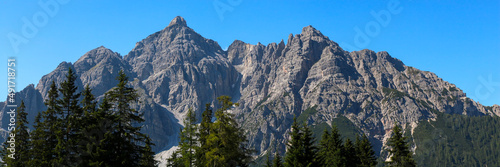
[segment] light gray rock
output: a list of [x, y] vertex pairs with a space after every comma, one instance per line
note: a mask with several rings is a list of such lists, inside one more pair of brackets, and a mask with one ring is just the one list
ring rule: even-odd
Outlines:
[[[415, 128], [418, 121], [436, 118], [434, 112], [480, 116], [500, 116], [500, 106], [496, 105], [489, 107], [469, 99], [461, 90], [451, 83], [444, 81], [432, 72], [422, 71], [406, 65], [386, 52], [375, 52], [367, 49], [359, 51], [349, 52], [345, 51], [336, 43], [311, 26], [304, 27], [299, 35], [290, 34], [285, 45], [284, 40], [266, 45], [259, 44], [253, 45], [235, 39], [226, 52], [214, 41], [203, 37], [187, 26], [186, 20], [178, 16], [171, 21], [169, 25], [162, 30], [152, 34], [136, 44], [135, 48], [123, 57], [107, 48], [99, 47], [88, 52], [74, 63], [63, 62], [52, 72], [42, 77], [35, 90], [32, 84], [19, 93], [19, 98], [29, 101], [27, 104], [31, 118], [44, 109], [42, 97], [46, 97], [51, 81], [63, 82], [68, 68], [74, 68], [79, 77], [77, 81], [78, 86], [90, 85], [95, 95], [101, 98], [104, 93], [116, 85], [115, 77], [122, 68], [130, 78], [130, 83], [138, 92], [140, 96], [139, 103], [132, 105], [144, 114], [145, 121], [143, 131], [150, 135], [156, 145], [154, 150], [158, 152], [177, 145], [179, 128], [186, 112], [190, 107], [194, 108], [199, 119], [205, 103], [211, 103], [216, 107], [216, 97], [223, 95], [232, 96], [234, 101], [240, 104], [232, 110], [241, 126], [246, 130], [250, 146], [256, 149], [258, 155], [275, 146], [283, 153], [294, 115], [299, 116], [307, 109], [314, 107], [318, 112], [305, 116], [307, 124], [314, 126], [330, 122], [340, 115], [346, 117], [371, 138], [377, 151], [381, 150], [394, 123], [398, 122], [406, 128]], [[5, 112], [4, 103], [0, 103], [1, 113]], [[5, 128], [5, 115], [2, 115], [2, 127]]]

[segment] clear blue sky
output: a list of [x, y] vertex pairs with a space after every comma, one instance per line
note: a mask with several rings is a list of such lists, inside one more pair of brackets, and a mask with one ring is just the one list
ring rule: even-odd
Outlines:
[[[237, 0], [169, 1], [165, 0], [151, 1], [99, 1], [95, 0], [71, 1], [59, 5], [57, 12], [49, 13], [37, 3], [46, 1], [28, 1], [0, 0], [0, 53], [3, 58], [0, 68], [6, 71], [0, 73], [0, 77], [5, 79], [0, 84], [0, 95], [6, 95], [7, 91], [6, 79], [7, 57], [17, 57], [17, 91], [32, 83], [37, 84], [40, 78], [55, 69], [61, 61], [74, 62], [86, 52], [102, 45], [125, 56], [134, 47], [136, 43], [149, 35], [166, 27], [173, 18], [179, 15], [185, 18], [189, 26], [205, 37], [215, 40], [225, 49], [236, 39], [252, 44], [278, 42], [282, 39], [286, 40], [290, 33], [297, 34], [307, 25], [311, 25], [349, 51], [366, 48], [376, 51], [386, 51], [406, 64], [427, 71], [432, 71], [445, 80], [455, 84], [466, 92], [468, 96], [486, 105], [500, 104], [500, 1], [460, 1], [454, 0], [436, 1], [422, 1], [396, 0], [396, 10], [389, 10], [394, 4], [389, 0], [375, 1], [349, 1], [345, 0], [327, 1], [269, 1]], [[15, 51], [9, 39], [9, 32], [25, 38], [25, 42], [18, 45], [19, 51]], [[24, 19], [36, 24], [37, 32], [27, 31], [23, 34]], [[389, 13], [390, 21], [384, 15], [381, 22], [370, 13]], [[365, 34], [366, 40], [361, 40], [358, 30]], [[56, 9], [52, 5], [49, 9]]]

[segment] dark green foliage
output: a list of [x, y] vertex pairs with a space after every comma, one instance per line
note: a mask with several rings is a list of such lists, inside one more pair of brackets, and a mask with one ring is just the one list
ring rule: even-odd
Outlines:
[[415, 159], [419, 165], [426, 166], [500, 166], [500, 161], [498, 161], [500, 146], [500, 118], [496, 117], [486, 116], [474, 117], [462, 115], [454, 115], [441, 113], [437, 113], [437, 119], [434, 121], [421, 121], [418, 126], [414, 131], [413, 137], [414, 143], [417, 147], [416, 152]]
[[273, 161], [272, 167], [284, 167], [281, 156], [280, 157], [279, 151], [276, 150], [275, 153]]
[[198, 136], [200, 147], [195, 151], [196, 161], [195, 160], [196, 166], [201, 166], [206, 163], [205, 158], [205, 154], [211, 149], [206, 144], [209, 134], [210, 136], [211, 130], [213, 112], [211, 108], [209, 103], [205, 105], [205, 109], [202, 114], [202, 119], [200, 125], [199, 124]]
[[[25, 112], [25, 108], [24, 101], [20, 101], [22, 102], [16, 110], [16, 121], [15, 128], [9, 134], [9, 136], [3, 145], [4, 149], [2, 151], [2, 160], [4, 160], [4, 164], [9, 167], [22, 167], [27, 166], [30, 156], [29, 150], [31, 146], [29, 140], [30, 140], [30, 136], [28, 132], [28, 128], [27, 113]], [[13, 150], [8, 149], [9, 145], [14, 145]], [[16, 140], [10, 144], [9, 140]], [[14, 135], [13, 137], [10, 135]]]
[[155, 159], [154, 161], [154, 153], [151, 146], [154, 145], [149, 137], [150, 136], [145, 136], [145, 146], [141, 153], [140, 167], [155, 167], [157, 163]]
[[[331, 126], [327, 123], [326, 122], [322, 122], [322, 123], [314, 125], [311, 126], [311, 129], [313, 133], [314, 138], [316, 139], [321, 139], [323, 132], [326, 130], [330, 131], [331, 130]], [[318, 144], [319, 140], [316, 140], [316, 143], [314, 144]]]
[[[65, 81], [61, 84], [61, 88], [57, 89], [55, 82], [52, 83], [51, 88], [48, 92], [48, 97], [45, 101], [47, 110], [36, 116], [31, 140], [27, 139], [22, 141], [28, 142], [33, 146], [22, 150], [30, 151], [31, 159], [24, 161], [28, 164], [22, 166], [94, 166], [98, 167], [103, 166], [132, 166], [151, 167], [157, 165], [153, 158], [154, 154], [151, 147], [153, 144], [148, 136], [140, 132], [141, 127], [137, 126], [143, 121], [142, 116], [128, 105], [136, 101], [138, 96], [132, 88], [126, 86], [127, 82], [127, 78], [121, 70], [118, 79], [120, 82], [117, 86], [107, 93], [98, 108], [90, 88], [88, 85], [82, 93], [83, 97], [80, 102], [80, 93], [76, 92], [77, 88], [75, 85], [76, 76], [70, 68]], [[59, 99], [59, 92], [61, 95]]]
[[390, 155], [390, 160], [386, 163], [390, 166], [403, 167], [407, 167], [416, 166], [416, 164], [412, 156], [413, 153], [409, 150], [409, 145], [405, 140], [408, 138], [403, 136], [403, 133], [400, 127], [396, 124], [395, 124], [393, 129], [392, 130], [392, 134], [391, 139], [390, 137], [388, 141], [388, 145], [390, 148], [388, 151]]
[[449, 91], [454, 92], [454, 91], [458, 91], [458, 89], [457, 88], [452, 86], [452, 87], [449, 88]]
[[319, 143], [319, 150], [317, 155], [317, 159], [320, 165], [326, 167], [345, 166], [346, 162], [345, 152], [344, 145], [343, 147], [341, 136], [338, 131], [336, 126], [333, 126], [331, 132], [329, 132], [325, 130], [321, 139]]
[[342, 134], [342, 139], [349, 139], [352, 141], [354, 141], [358, 135], [362, 133], [362, 131], [353, 123], [346, 117], [341, 115], [338, 115], [337, 118], [333, 119], [331, 123], [332, 125], [336, 127], [339, 134]]
[[315, 107], [310, 107], [303, 111], [297, 118], [297, 122], [301, 124], [304, 123], [305, 123], [310, 116], [315, 114], [319, 111], [316, 110], [317, 106], [313, 106]]
[[344, 143], [344, 150], [345, 162], [345, 166], [356, 166], [361, 163], [357, 155], [356, 149], [352, 142], [349, 138], [347, 138]]
[[385, 88], [382, 88], [382, 90], [385, 96], [391, 98], [399, 99], [400, 98], [404, 98], [402, 97], [407, 96], [409, 95], [403, 92], [401, 92], [395, 89], [387, 88], [383, 87]]
[[317, 149], [315, 145], [315, 140], [311, 131], [308, 125], [306, 124], [304, 124], [302, 128], [303, 133], [301, 141], [302, 143], [303, 151], [303, 155], [301, 156], [301, 160], [305, 166], [312, 167], [317, 165], [314, 160], [315, 160]]
[[115, 87], [105, 94], [108, 98], [111, 105], [111, 110], [116, 119], [117, 120], [113, 120], [113, 127], [114, 131], [112, 135], [113, 143], [116, 147], [113, 151], [117, 165], [140, 166], [141, 158], [145, 154], [152, 154], [150, 150], [147, 149], [146, 144], [149, 137], [140, 132], [141, 128], [140, 126], [134, 126], [143, 122], [142, 113], [137, 112], [136, 110], [130, 107], [131, 103], [137, 102], [138, 95], [134, 89], [127, 86], [128, 78], [122, 70], [118, 73], [117, 79], [119, 82], [116, 87]]
[[444, 87], [441, 93], [443, 95], [448, 95], [448, 90], [445, 88]]
[[296, 116], [295, 118], [294, 116], [290, 134], [290, 139], [287, 144], [287, 153], [286, 151], [285, 161], [284, 165], [287, 167], [291, 167], [295, 166], [300, 167], [304, 167], [304, 164], [300, 161], [302, 158], [303, 151], [302, 142], [302, 137], [303, 135], [297, 122]]
[[216, 120], [215, 122], [211, 124], [211, 129], [210, 133], [207, 138], [206, 143], [209, 149], [205, 155], [205, 162], [204, 166], [247, 166], [250, 161], [250, 153], [253, 152], [246, 147], [246, 137], [244, 134], [243, 129], [239, 128], [237, 123], [234, 119], [232, 114], [225, 112], [229, 109], [234, 105], [239, 105], [231, 102], [231, 98], [227, 96], [222, 96], [217, 98], [220, 108], [215, 112]]
[[180, 153], [176, 151], [176, 152], [173, 153], [170, 158], [167, 159], [167, 165], [165, 166], [170, 167], [185, 167], [181, 159], [180, 160], [181, 156], [180, 158]]
[[272, 167], [272, 163], [270, 159], [270, 153], [267, 153], [266, 161], [265, 162], [264, 167]]
[[75, 165], [76, 160], [78, 159], [77, 154], [77, 143], [79, 143], [79, 139], [81, 138], [81, 134], [80, 130], [82, 126], [80, 123], [80, 120], [83, 114], [82, 110], [79, 103], [79, 98], [81, 94], [77, 92], [76, 79], [77, 77], [74, 71], [70, 67], [66, 76], [66, 80], [60, 84], [59, 91], [62, 97], [56, 102], [60, 105], [60, 110], [56, 110], [56, 114], [58, 115], [58, 121], [56, 121], [58, 125], [59, 129], [55, 131], [57, 138], [58, 142], [54, 150], [58, 153], [56, 160], [57, 164], [67, 166], [71, 165]]
[[375, 153], [371, 144], [368, 138], [364, 133], [361, 137], [361, 140], [359, 136], [356, 137], [355, 146], [356, 155], [359, 161], [358, 162], [358, 166], [363, 167], [371, 167], [376, 166], [377, 162], [377, 157], [376, 159]]
[[185, 120], [184, 118], [184, 122], [185, 128], [181, 131], [180, 135], [179, 150], [177, 150], [181, 156], [180, 160], [184, 166], [189, 167], [194, 166], [195, 164], [195, 150], [199, 150], [197, 144], [198, 142], [196, 138], [197, 134], [197, 128], [195, 115], [193, 110], [190, 108], [187, 113]]
[[299, 166], [303, 167], [312, 166], [317, 166], [315, 159], [317, 151], [317, 149], [314, 145], [315, 141], [312, 132], [309, 127], [305, 124], [301, 127], [298, 126], [297, 118], [296, 120], [295, 116], [293, 120], [292, 129], [290, 135], [290, 140], [287, 145], [288, 149], [287, 148], [287, 153], [285, 159], [285, 166]]
[[168, 166], [204, 166], [208, 167], [215, 166], [222, 167], [243, 166], [247, 166], [250, 162], [252, 150], [248, 149], [246, 145], [247, 141], [242, 128], [239, 127], [232, 114], [227, 112], [233, 105], [239, 105], [236, 103], [231, 102], [231, 98], [227, 96], [223, 96], [216, 98], [218, 99], [220, 108], [215, 113], [216, 119], [215, 123], [211, 121], [212, 115], [212, 111], [209, 104], [206, 104], [205, 110], [202, 114], [202, 120], [198, 129], [195, 123], [196, 122], [194, 112], [190, 109], [184, 122], [185, 126], [180, 135], [182, 140], [179, 142], [180, 149], [175, 151], [171, 158], [168, 159]]
[[48, 97], [45, 101], [45, 105], [47, 106], [47, 110], [40, 113], [36, 116], [34, 124], [34, 131], [30, 132], [32, 137], [31, 142], [32, 147], [30, 151], [32, 158], [29, 162], [29, 166], [41, 166], [39, 167], [54, 166], [56, 163], [56, 158], [58, 155], [54, 149], [58, 143], [59, 137], [55, 134], [63, 134], [59, 131], [60, 121], [57, 115], [60, 110], [60, 106], [57, 102], [58, 96], [58, 90], [54, 81], [53, 81], [48, 92]]

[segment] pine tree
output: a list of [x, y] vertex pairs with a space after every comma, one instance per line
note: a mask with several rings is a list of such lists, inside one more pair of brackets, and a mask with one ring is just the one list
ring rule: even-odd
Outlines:
[[88, 143], [85, 150], [88, 157], [89, 166], [113, 166], [119, 164], [118, 160], [114, 156], [114, 151], [120, 143], [116, 143], [115, 141], [120, 141], [119, 136], [115, 135], [114, 134], [115, 121], [118, 120], [117, 116], [112, 114], [110, 111], [111, 105], [109, 101], [109, 98], [105, 96], [102, 101], [98, 108], [94, 112], [90, 113], [88, 124], [85, 130], [87, 135], [85, 139]]
[[34, 166], [39, 165], [40, 167], [44, 167], [49, 166], [50, 157], [46, 157], [42, 152], [44, 152], [43, 146], [45, 146], [46, 138], [46, 133], [44, 133], [41, 124], [42, 114], [40, 111], [35, 118], [34, 123], [34, 130], [30, 133], [31, 137], [30, 144], [33, 147], [29, 150], [30, 158], [31, 158], [28, 162], [28, 166]]
[[61, 110], [58, 101], [59, 93], [58, 95], [58, 90], [54, 81], [52, 81], [45, 104], [47, 106], [47, 110], [40, 113], [36, 116], [34, 124], [34, 131], [31, 132], [32, 139], [31, 141], [32, 149], [30, 150], [32, 158], [29, 162], [29, 166], [39, 166], [41, 167], [56, 166], [56, 158], [58, 155], [54, 149], [58, 143], [58, 136], [55, 134], [63, 134], [59, 131], [60, 125], [60, 121], [57, 116], [57, 113]]
[[319, 148], [320, 148], [317, 155], [317, 159], [319, 163], [319, 166], [330, 167], [341, 166], [345, 166], [345, 156], [341, 136], [338, 131], [336, 126], [334, 125], [332, 129], [330, 134], [327, 130], [325, 130], [319, 143]]
[[179, 149], [184, 166], [189, 167], [193, 166], [195, 163], [195, 150], [198, 150], [197, 145], [198, 142], [196, 138], [197, 134], [196, 135], [197, 131], [196, 118], [194, 111], [190, 108], [187, 113], [186, 117], [184, 120], [184, 129], [181, 131], [180, 136]]
[[267, 167], [272, 167], [272, 163], [270, 159], [270, 153], [268, 153], [267, 156], [264, 166]]
[[357, 158], [358, 156], [359, 162], [358, 166], [363, 167], [372, 167], [377, 165], [377, 159], [375, 156], [375, 151], [374, 151], [370, 142], [365, 134], [364, 133], [361, 137], [361, 140], [359, 136], [356, 137], [355, 146], [356, 154]]
[[97, 119], [91, 116], [96, 112], [96, 108], [97, 104], [94, 96], [91, 92], [89, 85], [87, 85], [82, 93], [83, 97], [80, 103], [82, 106], [83, 116], [80, 120], [81, 125], [82, 129], [81, 130], [83, 134], [81, 139], [77, 146], [79, 150], [78, 153], [82, 164], [88, 164], [92, 163], [92, 153], [97, 149], [96, 146], [99, 140], [98, 137], [98, 131], [95, 130], [96, 124]]
[[239, 105], [232, 102], [230, 96], [222, 96], [217, 98], [221, 107], [215, 113], [216, 117], [216, 121], [211, 125], [211, 132], [208, 137], [206, 144], [210, 150], [206, 153], [205, 158], [206, 162], [205, 166], [247, 166], [250, 161], [250, 156], [251, 150], [246, 147], [246, 143], [247, 141], [242, 129], [238, 126], [237, 122], [233, 119], [233, 115], [226, 111], [234, 105]]
[[56, 111], [59, 116], [60, 130], [56, 131], [58, 138], [58, 143], [55, 148], [55, 149], [58, 154], [57, 163], [64, 166], [76, 165], [77, 161], [74, 160], [78, 158], [77, 150], [78, 150], [77, 144], [81, 136], [80, 131], [82, 125], [79, 125], [80, 119], [82, 115], [82, 111], [79, 102], [79, 98], [81, 94], [76, 92], [77, 90], [76, 81], [77, 77], [74, 71], [70, 67], [66, 76], [66, 80], [60, 84], [59, 92], [61, 93], [61, 99], [57, 100], [62, 110]]
[[179, 154], [180, 154], [179, 151], [175, 151], [171, 156], [171, 157], [167, 159], [167, 165], [165, 166], [170, 167], [185, 167], [181, 159], [179, 158], [181, 158]]
[[413, 161], [412, 153], [409, 149], [409, 144], [405, 141], [408, 137], [403, 137], [403, 134], [401, 128], [396, 124], [395, 124], [392, 130], [392, 135], [390, 139], [389, 137], [388, 144], [390, 148], [388, 151], [390, 155], [391, 156], [389, 161], [387, 162], [389, 166], [404, 167], [409, 167], [416, 166], [416, 164], [414, 160]]
[[[25, 111], [25, 105], [23, 100], [20, 105], [16, 110], [17, 114], [16, 115], [16, 123], [15, 128], [10, 133], [9, 138], [5, 141], [4, 146], [4, 151], [2, 151], [3, 156], [2, 159], [7, 166], [12, 167], [22, 167], [27, 166], [30, 158], [29, 151], [31, 147], [29, 142], [30, 138], [27, 125], [28, 123], [27, 118], [27, 114]], [[12, 144], [14, 144], [14, 151], [9, 150], [8, 147], [11, 143], [9, 143], [10, 139], [14, 139], [15, 140]]]
[[302, 155], [300, 159], [304, 166], [309, 167], [317, 166], [317, 165], [314, 160], [315, 160], [317, 149], [314, 145], [315, 141], [313, 135], [313, 134], [307, 124], [304, 123], [303, 128], [303, 135], [301, 139], [303, 150], [303, 151]]
[[206, 143], [211, 132], [212, 121], [212, 117], [213, 113], [209, 103], [205, 104], [205, 109], [202, 114], [202, 118], [197, 135], [198, 135], [198, 139], [200, 147], [199, 146], [195, 152], [196, 160], [195, 159], [196, 166], [202, 166], [205, 164], [207, 164], [205, 160], [205, 155], [210, 149]]
[[284, 165], [282, 163], [282, 159], [280, 155], [278, 150], [276, 150], [275, 153], [273, 161], [272, 167], [284, 167]]
[[141, 159], [140, 164], [141, 167], [156, 167], [156, 160], [154, 160], [154, 153], [151, 146], [154, 145], [148, 135], [147, 137], [146, 135], [145, 140], [146, 138], [145, 147], [143, 151]]
[[349, 138], [347, 138], [344, 143], [344, 153], [346, 166], [358, 166], [360, 163], [356, 153], [355, 147], [352, 142]]
[[303, 151], [302, 139], [303, 135], [298, 124], [296, 120], [296, 117], [294, 116], [290, 134], [290, 139], [287, 144], [287, 150], [285, 158], [285, 164], [283, 164], [287, 167], [305, 167], [305, 165], [301, 162]]
[[142, 114], [130, 107], [130, 104], [136, 102], [139, 96], [133, 88], [127, 86], [128, 78], [121, 69], [116, 79], [120, 82], [113, 89], [106, 93], [106, 95], [112, 105], [113, 114], [116, 115], [117, 120], [115, 120], [114, 135], [117, 137], [113, 137], [114, 143], [117, 147], [113, 150], [115, 154], [115, 160], [119, 163], [116, 165], [139, 166], [140, 164], [140, 159], [144, 153], [148, 152], [146, 146], [147, 139], [148, 137], [140, 132], [142, 126], [136, 126], [143, 122]]

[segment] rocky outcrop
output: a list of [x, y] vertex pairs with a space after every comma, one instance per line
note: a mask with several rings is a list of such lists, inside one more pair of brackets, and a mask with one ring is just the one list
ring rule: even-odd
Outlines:
[[[374, 142], [377, 150], [381, 150], [392, 126], [397, 122], [405, 126], [417, 126], [417, 121], [435, 118], [435, 112], [480, 116], [500, 116], [500, 107], [496, 105], [490, 107], [482, 105], [470, 99], [456, 86], [443, 80], [433, 73], [410, 67], [387, 53], [367, 50], [348, 52], [312, 26], [303, 27], [301, 34], [290, 34], [286, 43], [282, 40], [278, 43], [252, 45], [238, 40], [234, 41], [225, 52], [215, 41], [203, 37], [190, 28], [182, 17], [176, 17], [162, 30], [152, 34], [141, 41], [124, 57], [102, 46], [88, 52], [74, 63], [63, 62], [52, 72], [42, 77], [35, 89], [32, 84], [19, 93], [19, 100], [23, 100], [27, 103], [30, 120], [39, 112], [44, 110], [43, 101], [52, 80], [60, 84], [65, 78], [68, 68], [73, 68], [78, 75], [77, 84], [82, 89], [84, 85], [89, 85], [97, 97], [101, 97], [107, 91], [116, 85], [115, 78], [119, 70], [124, 70], [130, 79], [130, 85], [136, 89], [140, 96], [139, 103], [132, 105], [143, 114], [146, 121], [143, 129], [153, 140], [156, 145], [154, 150], [158, 152], [176, 146], [178, 141], [177, 135], [184, 115], [190, 107], [194, 108], [199, 118], [205, 103], [215, 103], [216, 96], [225, 95], [232, 96], [234, 101], [240, 104], [232, 110], [241, 126], [247, 131], [250, 145], [255, 148], [258, 154], [274, 146], [283, 151], [293, 117], [299, 116], [311, 126], [328, 123], [339, 116], [345, 116]], [[7, 119], [4, 113], [1, 117], [3, 129]], [[1, 113], [6, 112], [4, 103], [0, 103]]]
[[[35, 89], [33, 84], [30, 84], [20, 92], [16, 92], [15, 97], [16, 106], [20, 105], [22, 100], [24, 102], [26, 107], [25, 110], [28, 114], [27, 119], [30, 124], [29, 123], [29, 128], [33, 128], [33, 123], [37, 114], [42, 111], [46, 110], [42, 96], [39, 91]], [[3, 129], [8, 129], [8, 128], [10, 121], [10, 114], [7, 114], [8, 110], [13, 108], [4, 105], [2, 105], [7, 103], [2, 103], [1, 107], [0, 118], [1, 118], [0, 122]], [[2, 136], [3, 139], [6, 136]]]

